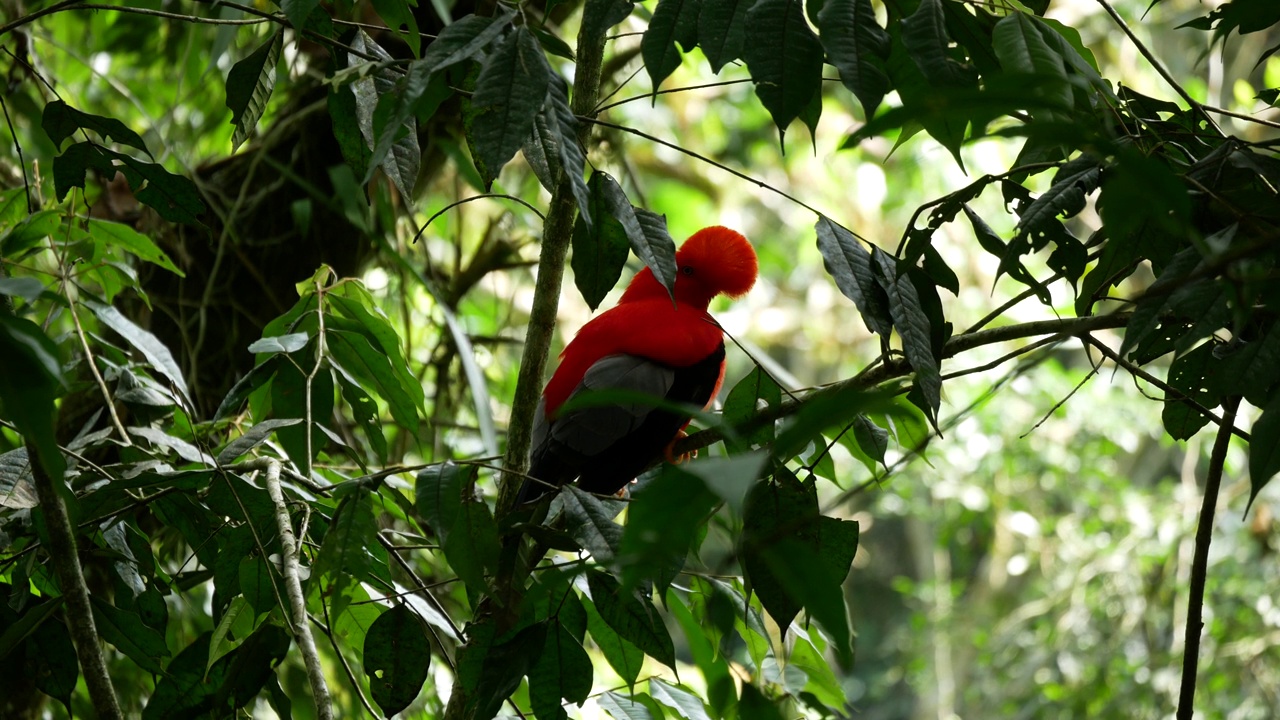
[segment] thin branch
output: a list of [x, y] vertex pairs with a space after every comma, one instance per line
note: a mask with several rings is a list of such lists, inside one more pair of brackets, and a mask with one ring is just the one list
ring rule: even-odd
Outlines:
[[707, 164], [729, 173], [741, 179], [754, 184], [763, 189], [778, 195], [822, 217], [832, 217], [797, 198], [756, 178], [683, 147], [636, 129], [584, 116], [579, 114], [578, 120], [620, 131], [626, 132], [675, 150]]
[[541, 219], [545, 222], [546, 218], [536, 207], [520, 198], [506, 194], [496, 193], [485, 193], [468, 197], [449, 204], [431, 216], [415, 235], [412, 242], [415, 243], [436, 218], [456, 207], [479, 199], [506, 199], [519, 203], [535, 213]]
[[121, 437], [123, 444], [127, 447], [133, 444], [119, 416], [108, 388], [100, 372], [96, 366], [96, 362], [76, 310], [76, 303], [68, 296], [70, 313], [85, 356], [86, 363], [92, 375], [102, 394], [105, 406], [113, 425]]
[[28, 213], [34, 212], [35, 208], [32, 198], [30, 183], [25, 165], [25, 161], [21, 144], [15, 130], [8, 110], [7, 103], [4, 99], [4, 94], [0, 94], [0, 107], [3, 111], [6, 123], [14, 141], [14, 145], [19, 161], [19, 166], [21, 170]]
[[667, 89], [627, 98], [596, 108], [593, 113], [601, 113], [607, 110], [635, 101], [647, 99], [651, 99], [656, 95], [675, 93], [734, 85], [752, 82], [750, 78], [739, 79]]
[[280, 482], [281, 462], [271, 458], [262, 458], [265, 468], [265, 485], [276, 511], [276, 521], [281, 543], [282, 573], [290, 603], [290, 626], [303, 658], [312, 692], [317, 715], [320, 720], [333, 720], [332, 704], [314, 638], [310, 629], [305, 597], [301, 585], [297, 546], [289, 514], [282, 491]]
[[1124, 20], [1106, 0], [1096, 0], [1156, 71], [1189, 106], [1200, 114], [1214, 131], [1221, 133], [1220, 129], [1205, 110], [1204, 106], [1193, 98], [1171, 75], [1149, 49], [1138, 39], [1136, 35]]
[[[1128, 323], [1130, 313], [1113, 313], [1105, 315], [1037, 321], [962, 334], [953, 338], [944, 346], [941, 359], [947, 359], [978, 347], [1013, 340], [1039, 336], [1059, 336], [1076, 335], [1096, 330], [1121, 327]], [[904, 358], [893, 358], [852, 378], [826, 386], [819, 390], [832, 390], [850, 387], [870, 388], [888, 380], [910, 374], [913, 370]], [[677, 456], [707, 447], [724, 438], [720, 429], [710, 428], [692, 434], [673, 444], [672, 453]], [[788, 400], [756, 416], [750, 424], [771, 422], [796, 414], [812, 394], [793, 400]]]
[[1202, 505], [1196, 533], [1185, 633], [1183, 666], [1176, 720], [1191, 720], [1193, 716], [1200, 638], [1203, 628], [1202, 613], [1207, 574], [1208, 555], [1212, 534], [1217, 501], [1236, 413], [1240, 400], [1237, 395], [1223, 400], [1224, 415], [1211, 452]]
[[381, 715], [373, 706], [366, 696], [362, 687], [348, 661], [342, 652], [332, 631], [331, 626], [332, 625], [327, 604], [322, 601], [322, 608], [325, 613], [325, 623], [321, 622], [319, 618], [308, 615], [310, 619], [321, 631], [329, 641], [343, 669], [362, 704], [371, 717], [380, 717]]
[[[1114, 363], [1134, 375], [1154, 385], [1168, 395], [1174, 397], [1187, 404], [1220, 427], [1226, 422], [1224, 418], [1217, 415], [1210, 409], [1190, 396], [1147, 372], [1133, 363], [1126, 360], [1113, 350], [1090, 335], [1084, 334], [1082, 338]], [[1249, 443], [1250, 434], [1233, 426], [1232, 433]]]
[[1280, 128], [1280, 122], [1273, 121], [1208, 105], [1202, 104], [1201, 107], [1204, 110], [1246, 121], [1274, 128]]

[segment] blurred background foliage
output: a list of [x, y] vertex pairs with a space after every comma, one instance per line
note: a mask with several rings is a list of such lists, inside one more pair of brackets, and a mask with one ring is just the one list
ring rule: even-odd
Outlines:
[[[861, 543], [846, 588], [856, 640], [856, 664], [832, 678], [853, 716], [878, 719], [1168, 717], [1176, 698], [1191, 549], [1210, 432], [1176, 443], [1161, 431], [1159, 392], [1068, 344], [1046, 354], [947, 381], [940, 423], [944, 432], [921, 453], [890, 449], [889, 472], [872, 470], [836, 444], [821, 502], [825, 512], [861, 522]], [[236, 245], [201, 242], [148, 214], [110, 178], [96, 178], [80, 200], [94, 215], [135, 225], [168, 251], [189, 278], [148, 287], [153, 330], [179, 355], [203, 407], [213, 408], [235, 379], [218, 366], [248, 371], [260, 326], [295, 303], [294, 287], [324, 262], [363, 281], [410, 351], [409, 364], [426, 390], [427, 421], [416, 439], [383, 416], [390, 465], [492, 456], [513, 395], [542, 227], [539, 216], [507, 198], [488, 198], [471, 161], [456, 97], [421, 122], [422, 166], [411, 198], [380, 176], [365, 190], [322, 129], [296, 133], [290, 126], [320, 121], [326, 102], [318, 47], [286, 42], [274, 93], [250, 143], [234, 155], [223, 78], [276, 30], [271, 24], [212, 26], [141, 14], [75, 10], [45, 16], [6, 38], [7, 106], [15, 138], [0, 159], [4, 188], [23, 186], [20, 146], [33, 193], [50, 202], [52, 147], [40, 119], [53, 92], [79, 110], [124, 121], [170, 171], [192, 178], [212, 201], [215, 233], [278, 248], [277, 260], [235, 261]], [[942, 146], [926, 136], [873, 138], [848, 151], [837, 148], [865, 120], [861, 106], [829, 75], [816, 137], [797, 122], [781, 147], [771, 117], [755, 100], [745, 65], [713, 74], [699, 51], [687, 54], [655, 103], [638, 51], [652, 3], [615, 28], [608, 49], [601, 119], [691, 149], [699, 158], [631, 133], [602, 127], [590, 160], [617, 176], [636, 205], [664, 213], [677, 241], [709, 223], [744, 231], [760, 253], [762, 280], [745, 300], [712, 308], [727, 331], [786, 386], [798, 389], [851, 377], [877, 357], [880, 345], [822, 268], [809, 210], [758, 183], [803, 200], [885, 249], [895, 249], [917, 206], [1012, 165], [1022, 141], [987, 137], [961, 148], [967, 175]], [[1232, 448], [1210, 560], [1199, 706], [1204, 717], [1269, 718], [1280, 712], [1280, 607], [1274, 484], [1242, 516], [1249, 493], [1245, 450]], [[1256, 59], [1279, 41], [1275, 29], [1211, 43], [1211, 34], [1178, 27], [1207, 12], [1196, 0], [1115, 0], [1114, 7], [1191, 95], [1217, 107], [1277, 119], [1257, 94], [1280, 85], [1280, 56]], [[1053, 0], [1046, 15], [1078, 30], [1108, 79], [1148, 95], [1175, 98], [1098, 4], [1084, 0]], [[944, 226], [933, 243], [960, 277], [960, 295], [943, 297], [949, 320], [965, 328], [1022, 290], [976, 247], [965, 223]], [[168, 599], [171, 648], [213, 627], [205, 589]], [[779, 693], [822, 686], [824, 662], [785, 657], [760, 668]], [[545, 209], [550, 196], [518, 157], [489, 189]], [[1004, 313], [1013, 322], [1073, 315], [1070, 287], [1058, 283], [1051, 308], [1024, 303]], [[440, 664], [404, 718], [440, 714], [449, 673]], [[582, 298], [565, 282], [556, 350], [591, 316]], [[444, 319], [449, 313], [466, 329], [485, 385], [478, 395]], [[577, 33], [569, 3], [528, 9], [567, 40]], [[136, 705], [151, 683], [117, 656], [122, 701]], [[972, 204], [1006, 238], [1016, 221], [990, 192]], [[689, 639], [677, 632], [680, 680], [702, 692]], [[412, 562], [426, 581], [451, 575], [438, 555], [419, 551]], [[1275, 129], [1223, 117], [1226, 131], [1255, 141], [1275, 136]], [[268, 287], [263, 307], [237, 307], [241, 281]], [[316, 463], [336, 480], [361, 470], [334, 452]], [[301, 664], [288, 659], [281, 681], [289, 695], [305, 695]], [[204, 12], [205, 4], [156, 1], [129, 4], [161, 12]], [[593, 648], [597, 689], [624, 687]], [[456, 581], [440, 588], [450, 610], [467, 606], [466, 590]], [[356, 695], [338, 686], [335, 699], [350, 717], [364, 712]], [[1, 21], [17, 19], [40, 5], [3, 0]], [[744, 377], [752, 361], [730, 348], [728, 378]], [[207, 15], [251, 22], [253, 14], [223, 3]], [[988, 347], [966, 354], [963, 367], [976, 367], [1002, 354]], [[370, 30], [398, 58], [410, 52], [394, 34]], [[592, 716], [617, 698], [597, 696], [575, 715]], [[1100, 224], [1092, 205], [1070, 222], [1084, 229]], [[26, 268], [34, 275], [61, 272], [46, 256]], [[1139, 271], [1120, 289], [1130, 294], [1153, 278]], [[0, 430], [0, 451], [22, 444], [8, 428]], [[482, 469], [479, 488], [493, 495], [495, 474]], [[59, 315], [49, 334], [71, 332], [70, 318]], [[732, 521], [722, 517], [712, 532], [732, 536]], [[385, 496], [374, 496], [380, 513], [397, 514]], [[182, 543], [170, 535], [157, 552], [178, 551]], [[463, 0], [448, 9], [458, 18], [473, 9]], [[1033, 275], [1047, 275], [1043, 262], [1027, 258]], [[84, 697], [76, 693], [72, 709], [87, 716]], [[40, 76], [29, 75], [13, 56], [24, 57]], [[408, 479], [392, 476], [389, 486], [409, 490]], [[724, 171], [707, 160], [740, 170], [750, 181]], [[650, 660], [641, 677], [663, 671]], [[797, 702], [794, 714], [818, 712]]]

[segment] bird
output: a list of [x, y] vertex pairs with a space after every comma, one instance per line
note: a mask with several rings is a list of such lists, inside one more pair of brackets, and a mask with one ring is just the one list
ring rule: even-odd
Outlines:
[[560, 411], [567, 401], [585, 391], [624, 390], [707, 409], [719, 392], [725, 373], [724, 331], [708, 311], [711, 300], [722, 294], [734, 299], [742, 298], [756, 283], [759, 263], [753, 246], [741, 233], [721, 225], [698, 230], [675, 253], [677, 270], [673, 297], [646, 266], [632, 278], [617, 304], [584, 325], [560, 355], [560, 363], [545, 387], [534, 418], [528, 475], [517, 496], [517, 505], [532, 503], [562, 485], [576, 481], [580, 490], [601, 495], [617, 494], [665, 452], [670, 460], [670, 445], [681, 436], [691, 416], [643, 401], [618, 403]]

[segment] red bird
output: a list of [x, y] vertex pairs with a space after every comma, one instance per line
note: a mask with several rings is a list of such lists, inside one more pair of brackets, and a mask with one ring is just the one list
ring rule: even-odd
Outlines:
[[732, 229], [716, 226], [697, 231], [676, 253], [675, 303], [648, 267], [641, 270], [630, 283], [617, 305], [588, 322], [561, 353], [561, 363], [546, 386], [535, 417], [529, 475], [543, 483], [525, 479], [517, 502], [532, 502], [554, 487], [576, 480], [585, 492], [615, 494], [637, 476], [675, 440], [691, 418], [641, 402], [585, 408], [560, 415], [556, 413], [567, 400], [583, 390], [625, 389], [700, 407], [709, 407], [723, 381], [725, 352], [722, 329], [707, 311], [710, 301], [720, 293], [738, 299], [752, 288], [758, 275], [757, 256], [747, 239]]

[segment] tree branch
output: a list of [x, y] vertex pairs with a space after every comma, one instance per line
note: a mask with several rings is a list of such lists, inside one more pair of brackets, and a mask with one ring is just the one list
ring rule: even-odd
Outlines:
[[273, 458], [262, 458], [257, 465], [265, 468], [265, 486], [276, 510], [276, 521], [281, 543], [282, 573], [290, 603], [290, 623], [294, 638], [302, 655], [312, 693], [317, 715], [321, 720], [333, 720], [332, 704], [314, 638], [311, 632], [304, 593], [301, 586], [298, 559], [298, 547], [280, 483], [281, 463]]
[[[952, 338], [943, 348], [942, 359], [950, 358], [981, 346], [1023, 338], [1054, 335], [1069, 336], [1085, 334], [1096, 330], [1122, 327], [1129, 321], [1130, 313], [1120, 312], [1105, 315], [1037, 321], [965, 333]], [[874, 366], [854, 377], [822, 388], [822, 390], [835, 390], [849, 387], [870, 388], [888, 380], [910, 374], [912, 369], [905, 359], [895, 358]], [[694, 433], [676, 443], [671, 451], [677, 456], [707, 447], [723, 439], [723, 434], [714, 427]], [[772, 422], [798, 413], [812, 393], [796, 399], [786, 401], [754, 417], [753, 423]]]
[[1191, 720], [1193, 716], [1200, 638], [1203, 627], [1202, 613], [1207, 574], [1208, 557], [1218, 496], [1236, 413], [1240, 401], [1240, 397], [1230, 397], [1223, 401], [1224, 415], [1211, 454], [1200, 516], [1196, 534], [1185, 633], [1183, 666], [1177, 714], [1177, 720]]
[[89, 694], [98, 717], [107, 720], [116, 720], [124, 717], [113, 689], [101, 649], [88, 590], [79, 559], [74, 533], [56, 481], [46, 471], [39, 458], [35, 445], [28, 439], [26, 446], [36, 492], [44, 516], [49, 538], [49, 552], [59, 585], [66, 602], [65, 618], [76, 650]]

